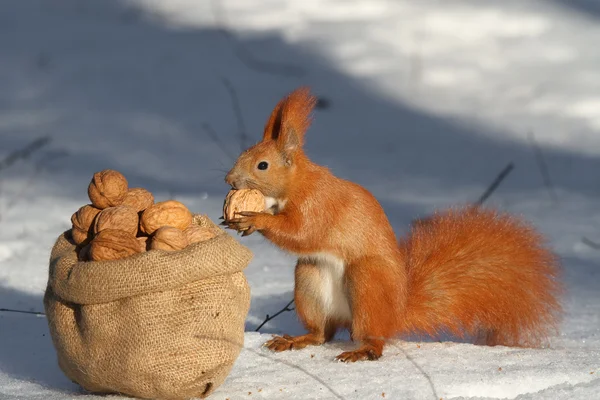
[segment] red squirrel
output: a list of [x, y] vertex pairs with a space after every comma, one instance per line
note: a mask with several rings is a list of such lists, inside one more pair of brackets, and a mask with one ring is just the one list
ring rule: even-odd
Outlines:
[[382, 207], [373, 195], [360, 185], [336, 177], [326, 168], [310, 161], [303, 150], [304, 136], [311, 122], [315, 98], [307, 87], [301, 87], [282, 99], [273, 110], [265, 127], [262, 141], [242, 153], [224, 180], [234, 189], [255, 188], [265, 195], [270, 212], [247, 212], [223, 224], [245, 236], [257, 231], [280, 248], [297, 256], [294, 297], [298, 316], [309, 333], [299, 336], [276, 336], [264, 345], [274, 351], [297, 349], [330, 341], [338, 330], [347, 329], [358, 347], [354, 350], [341, 353], [336, 359], [346, 362], [379, 359], [387, 340], [404, 335], [426, 335], [434, 337], [444, 333], [460, 338], [475, 338], [477, 343], [489, 345], [522, 346], [538, 346], [557, 325], [561, 312], [558, 258], [545, 246], [544, 238], [529, 225], [513, 216], [474, 206], [446, 210], [413, 224], [410, 235], [398, 241]]

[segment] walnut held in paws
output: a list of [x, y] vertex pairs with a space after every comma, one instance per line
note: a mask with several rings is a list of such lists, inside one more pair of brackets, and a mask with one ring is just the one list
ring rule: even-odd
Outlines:
[[107, 208], [101, 211], [95, 219], [94, 230], [95, 234], [107, 229], [115, 229], [127, 232], [134, 236], [136, 235], [138, 229], [139, 219], [137, 211], [133, 207], [121, 205], [121, 206]]
[[239, 212], [249, 211], [254, 212], [261, 212], [265, 211], [265, 199], [262, 193], [255, 189], [241, 189], [239, 190], [230, 190], [225, 199], [223, 210], [223, 216], [226, 221], [240, 217]]
[[128, 183], [125, 177], [117, 171], [113, 170], [105, 170], [95, 173], [88, 187], [88, 194], [91, 201], [94, 206], [101, 209], [120, 205], [128, 192]]
[[145, 189], [141, 188], [133, 188], [128, 190], [123, 200], [122, 205], [130, 206], [134, 208], [139, 212], [143, 211], [149, 207], [154, 203], [154, 198], [151, 192]]
[[169, 200], [154, 204], [145, 210], [142, 214], [140, 225], [140, 229], [143, 233], [150, 234], [154, 233], [156, 230], [163, 226], [171, 226], [183, 231], [192, 223], [192, 213], [180, 202], [173, 200]]
[[91, 261], [111, 260], [115, 260], [127, 257], [139, 253], [143, 251], [142, 247], [136, 237], [132, 234], [128, 232], [115, 229], [106, 229], [97, 234], [90, 243], [89, 256]]
[[101, 210], [96, 208], [91, 205], [85, 205], [72, 215], [71, 219], [72, 225], [72, 237], [76, 244], [81, 244], [92, 238], [93, 224], [96, 217], [100, 212]]
[[184, 233], [187, 238], [189, 244], [206, 241], [216, 236], [214, 232], [207, 227], [200, 226], [191, 224], [188, 228], [185, 229]]
[[169, 251], [175, 251], [184, 249], [188, 244], [187, 238], [183, 231], [170, 226], [163, 226], [155, 231], [150, 240], [150, 249], [153, 250], [159, 249]]

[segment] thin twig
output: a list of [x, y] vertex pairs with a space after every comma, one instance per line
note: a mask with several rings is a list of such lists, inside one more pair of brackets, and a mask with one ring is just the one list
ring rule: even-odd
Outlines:
[[16, 150], [12, 152], [6, 157], [0, 161], [0, 171], [6, 169], [12, 165], [19, 160], [28, 159], [31, 155], [31, 154], [38, 150], [49, 143], [51, 141], [51, 137], [47, 136], [44, 136], [36, 139], [23, 148]]
[[595, 242], [591, 240], [586, 237], [583, 237], [582, 240], [583, 243], [596, 250], [600, 250], [600, 243]]
[[234, 52], [239, 60], [247, 67], [254, 70], [265, 73], [275, 74], [292, 77], [301, 77], [306, 75], [306, 71], [298, 66], [280, 63], [274, 63], [256, 59], [235, 37], [233, 33], [227, 28], [227, 22], [219, 0], [212, 0], [212, 10], [219, 29], [224, 36], [231, 42], [234, 47]]
[[228, 91], [230, 95], [232, 102], [233, 108], [237, 123], [240, 143], [240, 151], [242, 152], [246, 150], [248, 141], [244, 122], [240, 104], [238, 96], [236, 91], [230, 80], [224, 77], [220, 78]]
[[221, 140], [216, 132], [208, 122], [202, 123], [202, 128], [207, 135], [224, 154], [231, 159], [235, 161], [235, 156], [231, 153], [229, 151]]
[[478, 200], [476, 203], [478, 205], [482, 205], [491, 195], [497, 188], [500, 184], [512, 170], [514, 167], [514, 165], [511, 161], [498, 175], [495, 179]]
[[555, 203], [559, 202], [558, 201], [558, 197], [555, 190], [550, 176], [549, 169], [545, 160], [543, 153], [538, 145], [533, 132], [529, 130], [528, 136], [534, 151], [536, 158], [537, 163], [541, 173], [544, 184], [550, 196]]
[[290, 312], [296, 309], [295, 308], [295, 307], [290, 308], [291, 304], [295, 301], [292, 299], [291, 301], [286, 304], [283, 308], [276, 313], [271, 316], [267, 313], [266, 318], [255, 330], [257, 332], [267, 323], [278, 316], [284, 312]]
[[45, 316], [46, 314], [42, 312], [29, 311], [12, 309], [4, 308], [0, 308], [0, 312], [6, 312], [19, 313], [36, 315], [41, 316]]

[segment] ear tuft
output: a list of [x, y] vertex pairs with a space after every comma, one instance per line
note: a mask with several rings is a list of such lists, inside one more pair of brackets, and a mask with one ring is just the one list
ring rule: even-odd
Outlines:
[[310, 93], [310, 89], [307, 87], [300, 87], [294, 91], [287, 97], [282, 110], [282, 128], [287, 131], [290, 130], [292, 134], [295, 133], [298, 137], [299, 145], [302, 146], [304, 136], [312, 122], [312, 118], [311, 114], [316, 104], [317, 98]]
[[317, 102], [317, 98], [311, 94], [309, 87], [300, 87], [279, 102], [273, 111], [265, 127], [263, 140], [276, 140], [286, 147], [302, 147], [304, 140], [304, 136], [311, 124], [312, 120], [311, 113]]
[[274, 140], [278, 138], [281, 128], [282, 109], [286, 99], [285, 97], [284, 99], [280, 100], [273, 110], [265, 126], [263, 136], [263, 141]]

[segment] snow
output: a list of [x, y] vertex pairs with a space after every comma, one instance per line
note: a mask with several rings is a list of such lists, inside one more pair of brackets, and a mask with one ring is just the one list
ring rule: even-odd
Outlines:
[[[486, 348], [465, 343], [410, 340], [389, 344], [381, 361], [348, 365], [332, 361], [336, 355], [351, 348], [346, 335], [322, 347], [274, 355], [260, 346], [274, 333], [303, 333], [294, 313], [284, 313], [254, 333], [266, 315], [280, 310], [293, 296], [293, 260], [257, 235], [239, 239], [256, 254], [246, 272], [253, 292], [245, 345], [231, 373], [212, 398], [343, 399], [589, 399], [600, 398], [600, 252], [584, 243], [583, 237], [600, 244], [600, 186], [600, 68], [600, 9], [593, 0], [505, 0], [501, 2], [421, 0], [326, 0], [318, 1], [177, 0], [31, 1], [5, 0], [0, 18], [0, 161], [39, 138], [48, 137], [51, 142], [0, 171], [0, 308], [41, 311], [50, 249], [57, 236], [69, 226], [70, 215], [86, 201], [86, 187], [93, 172], [110, 167], [122, 171], [134, 186], [150, 188], [159, 200], [175, 198], [216, 220], [227, 188], [222, 179], [240, 150], [240, 131], [247, 146], [259, 138], [268, 115], [280, 97], [300, 85], [310, 85], [329, 105], [316, 111], [314, 124], [307, 137], [307, 153], [317, 162], [328, 166], [338, 175], [364, 185], [379, 198], [399, 236], [411, 220], [440, 208], [477, 199], [502, 168], [512, 161], [516, 167], [489, 200], [490, 204], [526, 217], [543, 232], [562, 259], [567, 287], [565, 321], [547, 349]], [[44, 317], [0, 311], [0, 399], [94, 399], [64, 377], [58, 368]], [[552, 184], [548, 187], [538, 162], [541, 152]]]

